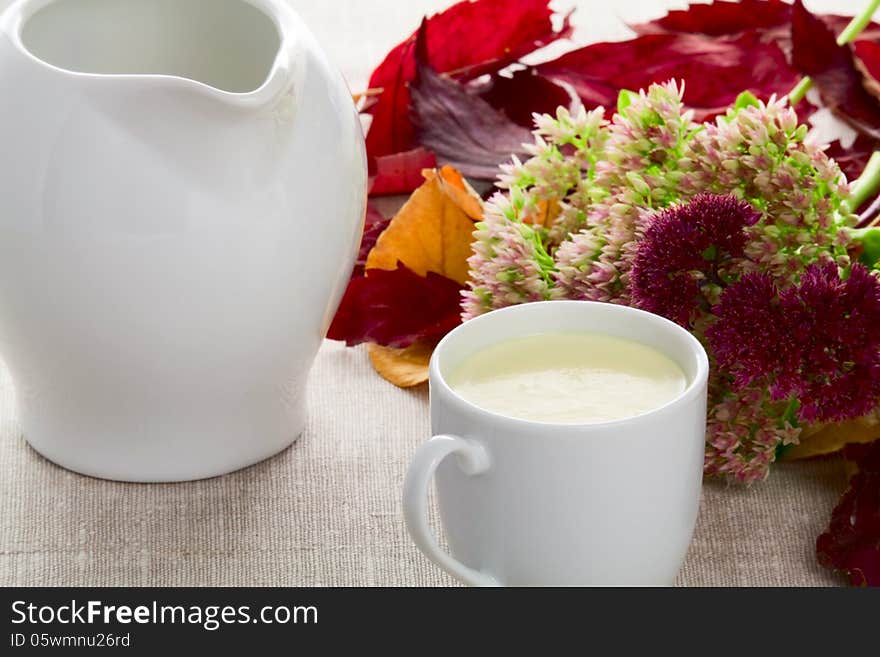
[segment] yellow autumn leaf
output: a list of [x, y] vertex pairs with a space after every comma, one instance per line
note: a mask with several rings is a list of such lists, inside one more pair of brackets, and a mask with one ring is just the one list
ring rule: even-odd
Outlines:
[[[418, 275], [425, 276], [432, 271], [464, 285], [469, 275], [467, 260], [470, 256], [475, 222], [482, 219], [483, 209], [482, 200], [460, 174], [453, 167], [445, 166], [438, 170], [422, 171], [425, 181], [410, 197], [380, 236], [367, 258], [366, 269], [396, 269], [399, 262]], [[418, 342], [406, 348], [397, 349], [374, 344], [368, 344], [368, 353], [372, 366], [383, 378], [400, 387], [412, 387], [428, 380], [428, 366], [434, 345]]]
[[849, 443], [864, 443], [871, 442], [880, 437], [880, 422], [874, 415], [844, 422], [805, 428], [802, 433], [799, 443], [783, 453], [782, 460], [791, 460], [807, 458], [837, 452]]
[[561, 212], [561, 206], [554, 198], [549, 200], [543, 200], [538, 202], [535, 209], [522, 218], [524, 222], [550, 229], [555, 224], [556, 220]]
[[477, 221], [481, 220], [483, 215], [483, 204], [481, 199], [473, 188], [455, 168], [446, 165], [438, 170], [427, 170], [422, 173], [428, 181], [434, 176], [439, 176], [441, 189], [473, 220]]
[[468, 278], [468, 259], [470, 255], [474, 222], [482, 217], [482, 202], [457, 171], [448, 166], [438, 171], [429, 169], [422, 173], [427, 179], [410, 197], [379, 238], [367, 258], [366, 269], [396, 270], [399, 261], [419, 276], [426, 276], [429, 271], [442, 275], [464, 285]]
[[428, 367], [434, 346], [418, 342], [406, 348], [396, 349], [371, 343], [367, 347], [369, 358], [374, 369], [384, 378], [398, 387], [412, 387], [428, 381]]

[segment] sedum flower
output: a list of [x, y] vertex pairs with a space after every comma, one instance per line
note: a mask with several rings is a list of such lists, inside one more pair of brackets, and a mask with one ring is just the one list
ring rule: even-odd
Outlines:
[[473, 254], [469, 259], [471, 274], [468, 291], [463, 292], [463, 319], [467, 319], [491, 310], [515, 304], [550, 299], [556, 294], [550, 283], [550, 272], [553, 266], [552, 260], [543, 248], [539, 231], [536, 227], [522, 221], [523, 199], [518, 195], [505, 196], [497, 194], [486, 205], [483, 221], [477, 224], [474, 236]]
[[772, 277], [764, 273], [745, 274], [737, 283], [726, 288], [713, 312], [718, 318], [706, 333], [711, 350], [719, 366], [731, 373], [736, 387], [744, 388], [766, 376], [776, 363], [770, 361], [787, 347], [789, 342], [784, 325], [784, 314], [779, 302], [777, 289]]
[[586, 300], [627, 302], [629, 298], [628, 275], [637, 246], [654, 208], [667, 206], [678, 198], [676, 174], [684, 147], [698, 127], [692, 120], [692, 113], [683, 109], [682, 90], [674, 81], [663, 85], [652, 85], [647, 92], [622, 94], [619, 108], [610, 125], [602, 159], [595, 164], [594, 185], [608, 193], [604, 198], [582, 196], [568, 199], [570, 203], [582, 210], [586, 225], [560, 245], [555, 257], [557, 264], [556, 283], [567, 297]]
[[746, 252], [755, 269], [792, 282], [804, 267], [819, 258], [833, 260], [845, 268], [849, 263], [847, 252], [848, 237], [843, 227], [851, 223], [851, 217], [842, 212], [842, 203], [850, 192], [840, 168], [817, 146], [805, 142], [806, 126], [798, 125], [796, 113], [782, 100], [765, 103], [747, 97], [743, 103], [695, 134], [689, 142], [680, 166], [684, 173], [679, 180], [680, 189], [685, 196], [706, 191], [718, 194], [732, 193], [751, 202], [761, 213], [761, 220], [751, 230]]
[[622, 93], [616, 113], [608, 130], [608, 138], [603, 159], [596, 164], [596, 184], [607, 189], [619, 191], [622, 202], [642, 202], [648, 205], [666, 205], [678, 199], [676, 170], [684, 148], [700, 127], [693, 120], [693, 111], [685, 110], [682, 100], [684, 87], [673, 80], [663, 84], [654, 84], [646, 91]]
[[851, 215], [848, 209], [849, 186], [836, 163], [804, 139], [807, 131], [784, 100], [764, 102], [744, 93], [727, 113], [711, 123], [696, 124], [682, 102], [682, 87], [671, 81], [638, 93], [624, 92], [610, 121], [601, 109], [536, 116], [535, 138], [527, 160], [504, 167], [498, 183], [502, 190], [489, 205], [473, 246], [470, 286], [462, 301], [465, 318], [508, 305], [545, 299], [564, 298], [634, 304], [679, 322], [708, 344], [713, 362], [705, 472], [748, 483], [765, 477], [779, 446], [798, 440], [798, 423], [854, 417], [869, 410], [880, 396], [880, 311], [876, 311], [877, 278], [849, 259]]
[[797, 443], [801, 429], [793, 424], [787, 414], [785, 405], [772, 401], [766, 388], [759, 386], [743, 387], [734, 392], [727, 377], [713, 367], [709, 388], [710, 405], [708, 415], [706, 451], [704, 461], [704, 471], [707, 476], [722, 476], [739, 483], [748, 484], [765, 479], [780, 447]]
[[[601, 107], [589, 112], [582, 107], [572, 114], [565, 107], [560, 107], [555, 118], [548, 115], [535, 114], [536, 129], [534, 133], [535, 142], [525, 146], [530, 157], [524, 164], [516, 157], [511, 164], [502, 165], [498, 185], [502, 189], [528, 190], [527, 203], [534, 205], [541, 201], [564, 199], [574, 190], [591, 181], [597, 157], [606, 139], [604, 111]], [[580, 193], [590, 194], [585, 190]]]
[[776, 398], [794, 396], [800, 400], [800, 418], [805, 421], [835, 421], [856, 418], [871, 410], [880, 396], [880, 281], [861, 264], [854, 265], [845, 281], [840, 278], [836, 265], [825, 263], [808, 267], [799, 285], [782, 291], [780, 300], [790, 329], [793, 346], [785, 355], [790, 359], [779, 372], [772, 392]]
[[743, 254], [747, 238], [744, 230], [756, 223], [759, 217], [753, 206], [730, 195], [700, 194], [688, 202], [673, 206], [664, 211], [655, 218], [639, 243], [632, 269], [631, 284], [633, 303], [640, 308], [662, 315], [686, 327], [691, 327], [696, 311], [707, 311], [713, 304], [712, 300], [729, 274], [728, 270]]
[[841, 278], [835, 263], [809, 265], [798, 284], [780, 290], [768, 274], [749, 274], [725, 291], [715, 312], [719, 320], [708, 330], [709, 342], [720, 365], [732, 373], [739, 387], [757, 384], [767, 387], [773, 400], [790, 400], [798, 404], [798, 417], [805, 422], [846, 420], [862, 416], [872, 409], [880, 396], [880, 281], [861, 264], [854, 265], [845, 279]]

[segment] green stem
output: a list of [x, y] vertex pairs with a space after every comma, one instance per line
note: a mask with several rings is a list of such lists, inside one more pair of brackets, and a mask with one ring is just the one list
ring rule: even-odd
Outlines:
[[875, 194], [880, 187], [880, 152], [875, 151], [872, 155], [861, 175], [853, 184], [849, 198], [841, 204], [841, 213], [848, 214], [854, 211], [860, 206], [869, 198]]
[[876, 10], [880, 7], [880, 0], [871, 0], [861, 12], [853, 18], [837, 39], [838, 46], [853, 42], [868, 24]]
[[[837, 39], [837, 45], [843, 45], [849, 43], [856, 39], [870, 21], [873, 15], [880, 5], [880, 0], [870, 0], [863, 10], [851, 20], [844, 30], [840, 34]], [[803, 99], [807, 92], [812, 87], [812, 80], [806, 75], [789, 94], [789, 103], [793, 106]]]
[[806, 76], [801, 79], [792, 91], [788, 94], [789, 105], [793, 107], [794, 106], [803, 99], [806, 94], [812, 86], [812, 81], [810, 77]]
[[791, 426], [798, 427], [797, 416], [797, 412], [800, 406], [800, 401], [797, 397], [793, 397], [789, 401], [783, 414], [781, 417], [781, 428], [784, 428], [786, 423], [790, 424]]

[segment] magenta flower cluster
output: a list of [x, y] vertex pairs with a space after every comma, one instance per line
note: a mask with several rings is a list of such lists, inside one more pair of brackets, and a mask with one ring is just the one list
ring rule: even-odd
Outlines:
[[779, 447], [797, 442], [802, 423], [839, 421], [875, 413], [880, 387], [880, 285], [876, 276], [861, 265], [854, 265], [845, 279], [833, 262], [808, 266], [799, 283], [781, 289], [767, 273], [750, 273], [726, 288], [713, 312], [714, 322], [705, 333], [715, 361], [710, 382], [710, 397], [714, 403], [709, 413], [705, 470], [708, 475], [719, 475], [747, 483], [765, 477]]
[[749, 203], [727, 196], [700, 194], [687, 203], [676, 205], [656, 215], [640, 242], [633, 264], [631, 282], [633, 304], [662, 315], [704, 336], [714, 361], [712, 387], [714, 404], [710, 415], [705, 471], [746, 482], [765, 477], [779, 447], [797, 441], [800, 425], [821, 422], [835, 422], [864, 416], [875, 408], [880, 397], [880, 280], [865, 267], [857, 263], [843, 271], [829, 258], [807, 266], [794, 284], [767, 271], [749, 272], [751, 262], [746, 254], [750, 229], [760, 217]]
[[728, 275], [727, 271], [743, 256], [747, 237], [745, 230], [759, 221], [760, 215], [750, 204], [728, 195], [699, 194], [688, 203], [669, 208], [654, 219], [638, 246], [631, 273], [631, 294], [634, 305], [668, 318], [686, 327], [692, 326], [698, 312], [705, 312], [711, 305], [711, 300], [723, 284]]
[[880, 282], [861, 264], [854, 264], [844, 280], [834, 263], [809, 265], [798, 284], [780, 290], [768, 274], [748, 274], [725, 290], [714, 312], [718, 319], [707, 331], [708, 340], [718, 364], [732, 375], [738, 388], [756, 384], [768, 389], [772, 401], [789, 400], [798, 404], [797, 417], [804, 422], [833, 422], [862, 416], [872, 410], [880, 397]]

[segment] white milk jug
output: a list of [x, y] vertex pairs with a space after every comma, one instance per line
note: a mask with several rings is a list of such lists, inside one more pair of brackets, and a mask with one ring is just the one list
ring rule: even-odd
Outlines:
[[305, 426], [305, 378], [349, 277], [362, 226], [367, 176], [362, 134], [348, 89], [296, 15], [282, 0], [18, 0], [0, 18], [0, 352], [12, 375], [25, 439], [42, 455], [72, 470], [104, 478], [137, 481], [187, 480], [221, 474], [264, 459], [291, 444]]

